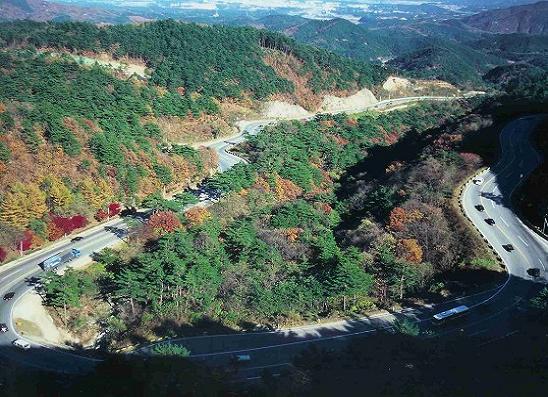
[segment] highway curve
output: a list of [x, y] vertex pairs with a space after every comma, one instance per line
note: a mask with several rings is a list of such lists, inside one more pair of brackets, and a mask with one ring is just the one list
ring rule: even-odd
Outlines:
[[[458, 327], [448, 325], [437, 331], [439, 335], [458, 333], [476, 337], [478, 345], [509, 336], [518, 331], [511, 318], [516, 310], [539, 291], [546, 282], [546, 267], [548, 251], [548, 243], [526, 227], [512, 210], [510, 196], [522, 180], [541, 163], [542, 158], [530, 144], [530, 134], [542, 117], [526, 117], [510, 122], [501, 133], [501, 159], [495, 167], [480, 174], [484, 181], [480, 186], [468, 181], [462, 195], [463, 208], [468, 217], [502, 259], [508, 271], [508, 279], [498, 288], [418, 310], [408, 310], [398, 313], [382, 314], [371, 317], [264, 332], [203, 336], [178, 339], [171, 341], [188, 347], [194, 359], [217, 365], [229, 364], [237, 354], [250, 355], [251, 361], [239, 366], [239, 378], [246, 380], [251, 380], [259, 377], [266, 368], [275, 374], [290, 363], [295, 355], [312, 344], [328, 349], [335, 349], [345, 345], [351, 337], [367, 335], [381, 328], [389, 328], [396, 318], [406, 318], [418, 321], [422, 329], [430, 329], [430, 319], [433, 314], [461, 304], [466, 304], [471, 310], [464, 323], [459, 323]], [[531, 276], [526, 271], [532, 268], [541, 268], [541, 275], [538, 279]], [[512, 244], [516, 249], [509, 253], [503, 248], [504, 244]], [[495, 219], [495, 226], [490, 226], [485, 221], [486, 217]], [[474, 207], [481, 203], [486, 209], [480, 212]], [[140, 350], [148, 354], [150, 346]]]
[[[468, 185], [463, 196], [464, 206], [472, 221], [481, 231], [486, 231], [486, 237], [502, 256], [510, 272], [509, 281], [502, 288], [461, 298], [457, 301], [472, 306], [486, 302], [494, 316], [489, 318], [493, 323], [497, 322], [497, 313], [505, 312], [515, 305], [514, 297], [528, 297], [531, 292], [531, 283], [519, 282], [524, 280], [531, 281], [525, 273], [531, 261], [540, 259], [545, 266], [547, 248], [545, 243], [525, 228], [509, 208], [509, 198], [505, 196], [522, 179], [516, 179], [516, 175], [526, 175], [538, 165], [540, 158], [529, 144], [528, 137], [536, 119], [520, 119], [510, 124], [502, 134], [503, 152], [501, 163], [491, 170], [495, 178], [486, 178], [484, 187], [500, 188], [500, 197], [494, 206], [486, 201], [495, 197], [482, 189], [480, 198], [479, 187]], [[242, 377], [253, 377], [264, 367], [276, 368], [286, 365], [296, 353], [312, 342], [329, 346], [344, 343], [349, 336], [368, 334], [380, 327], [388, 327], [395, 317], [406, 316], [426, 324], [432, 313], [454, 306], [457, 302], [451, 301], [418, 311], [414, 310], [354, 320], [346, 320], [320, 325], [314, 325], [266, 333], [243, 334], [187, 338], [178, 341], [191, 349], [194, 358], [216, 364], [227, 363], [237, 351], [252, 355], [252, 362], [240, 370]], [[82, 234], [87, 236], [81, 243], [63, 242], [20, 261], [15, 265], [7, 265], [0, 269], [0, 295], [10, 291], [16, 292], [16, 298], [0, 306], [0, 323], [6, 323], [10, 329], [6, 334], [0, 334], [0, 354], [18, 363], [55, 371], [79, 373], [93, 368], [98, 360], [64, 349], [40, 345], [33, 342], [31, 351], [21, 351], [12, 346], [11, 342], [19, 336], [14, 332], [11, 314], [13, 306], [19, 297], [33, 288], [32, 278], [41, 274], [38, 264], [46, 258], [68, 247], [76, 246], [82, 250], [82, 261], [89, 260], [89, 254], [119, 242], [118, 237], [102, 225]], [[509, 240], [517, 248], [512, 254], [501, 251], [501, 243], [505, 243], [504, 232], [492, 233], [500, 227], [498, 221], [496, 229], [486, 224], [473, 207], [478, 199], [485, 201], [486, 211], [493, 212], [493, 217], [503, 216], [505, 221], [520, 231]], [[230, 146], [246, 139], [245, 134], [256, 134], [266, 122], [251, 122], [238, 137], [234, 137], [228, 142], [220, 142], [210, 145], [219, 153], [221, 170], [225, 170], [242, 160], [226, 151]], [[485, 322], [484, 316], [470, 315], [470, 329]], [[125, 228], [122, 219], [111, 222], [115, 228]], [[518, 160], [518, 155], [528, 156], [526, 161]], [[393, 101], [384, 101], [383, 106], [391, 106]], [[494, 327], [501, 331], [505, 327]], [[522, 246], [517, 245], [523, 239]], [[506, 168], [509, 161], [512, 165]], [[505, 175], [511, 170], [511, 175]]]

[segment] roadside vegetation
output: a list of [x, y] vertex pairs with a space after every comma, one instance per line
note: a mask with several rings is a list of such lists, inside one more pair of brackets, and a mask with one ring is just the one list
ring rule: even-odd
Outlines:
[[[83, 68], [67, 57], [59, 58], [26, 50], [0, 52], [0, 64], [3, 71], [0, 75], [0, 193], [0, 262], [16, 252], [40, 247], [44, 242], [56, 240], [95, 221], [101, 221], [120, 212], [122, 203], [133, 207], [145, 196], [159, 190], [180, 190], [206, 177], [216, 165], [216, 157], [209, 151], [180, 146], [164, 147], [161, 129], [153, 122], [146, 121], [153, 115], [169, 113], [165, 96], [161, 98], [155, 89], [137, 86], [130, 82], [117, 79], [100, 67]], [[183, 98], [174, 99], [177, 103], [186, 106]], [[189, 110], [185, 108], [180, 115], [186, 115]], [[205, 110], [198, 108], [197, 114]]]
[[[523, 215], [533, 226], [542, 231], [544, 225], [545, 219], [548, 215], [548, 200], [544, 192], [548, 182], [548, 163], [544, 160], [540, 166], [536, 169], [533, 172], [515, 194], [514, 199], [518, 205]], [[537, 150], [544, 159], [548, 157], [548, 120], [544, 119], [538, 126], [532, 138]], [[543, 232], [548, 233], [548, 227], [546, 227]]]
[[[149, 221], [128, 235], [130, 248], [117, 252], [106, 249], [95, 259], [104, 266], [104, 272], [92, 281], [98, 290], [88, 292], [68, 280], [59, 293], [109, 301], [113, 306], [110, 319], [104, 321], [111, 347], [162, 336], [188, 335], [195, 328], [234, 330], [251, 328], [258, 324], [275, 327], [342, 315], [359, 314], [377, 307], [389, 307], [408, 298], [423, 296], [434, 299], [456, 291], [453, 285], [444, 283], [450, 275], [461, 269], [473, 270], [490, 261], [490, 256], [476, 245], [474, 238], [453, 221], [452, 191], [456, 184], [481, 164], [479, 156], [459, 151], [463, 135], [476, 132], [481, 125], [462, 117], [472, 110], [463, 103], [420, 104], [405, 110], [382, 114], [366, 113], [357, 117], [339, 116], [320, 116], [309, 122], [284, 122], [268, 128], [238, 148], [250, 161], [209, 179], [208, 186], [225, 194], [219, 202], [208, 208], [196, 207], [184, 213], [157, 198], [146, 201], [156, 210]], [[400, 160], [387, 163], [385, 153], [396, 156], [399, 146], [412, 142], [416, 142]], [[45, 284], [61, 282], [65, 276], [50, 275]], [[378, 165], [367, 168], [367, 176], [357, 171], [371, 161]], [[54, 308], [66, 303], [53, 298], [48, 300]]]
[[[300, 83], [307, 94], [319, 98], [321, 93], [348, 92], [379, 83], [385, 76], [382, 68], [342, 58], [326, 51], [298, 44], [282, 35], [248, 28], [209, 27], [165, 21], [135, 25], [96, 26], [84, 23], [44, 23], [19, 21], [0, 24], [0, 191], [0, 263], [26, 251], [40, 247], [93, 223], [118, 214], [122, 206], [135, 207], [147, 196], [160, 192], [167, 197], [198, 183], [216, 170], [216, 156], [212, 151], [175, 144], [184, 136], [194, 141], [214, 138], [230, 130], [234, 112], [250, 111], [258, 99], [267, 99], [276, 95], [293, 95]], [[129, 76], [114, 69], [96, 64], [77, 62], [73, 57], [78, 54], [92, 57], [107, 53], [110, 58], [131, 59], [147, 66], [147, 78], [140, 75]], [[270, 58], [282, 59], [274, 67], [266, 60]], [[282, 69], [289, 73], [285, 78], [279, 74]]]

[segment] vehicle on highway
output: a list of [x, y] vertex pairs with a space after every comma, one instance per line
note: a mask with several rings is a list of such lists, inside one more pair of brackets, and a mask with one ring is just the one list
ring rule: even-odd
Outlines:
[[14, 295], [15, 297], [15, 292], [9, 292], [5, 294], [3, 298], [4, 301], [8, 301], [12, 299], [13, 299]]
[[481, 185], [483, 183], [483, 179], [481, 178], [475, 178], [471, 181], [473, 181], [473, 183], [477, 185]]
[[491, 218], [487, 218], [486, 217], [485, 222], [488, 224], [492, 226], [495, 225], [495, 220]]
[[475, 206], [476, 209], [481, 212], [485, 210], [485, 207], [483, 205], [479, 204]]
[[6, 324], [4, 323], [0, 323], [0, 333], [4, 333], [8, 331], [8, 328]]
[[460, 305], [451, 309], [435, 314], [432, 319], [432, 324], [441, 324], [449, 320], [455, 319], [463, 316], [469, 311], [468, 307], [464, 305]]
[[527, 270], [527, 273], [531, 276], [537, 278], [535, 277], [540, 277], [540, 269], [538, 268], [531, 268]]
[[83, 240], [85, 238], [81, 236], [78, 236], [74, 237], [72, 240], [71, 238], [71, 242], [78, 242]]
[[512, 244], [505, 244], [501, 246], [507, 251], [510, 252], [514, 250], [514, 248]]
[[67, 263], [81, 256], [81, 251], [75, 248], [71, 248], [73, 249], [66, 250], [58, 254], [52, 256], [48, 258], [42, 262], [42, 267], [44, 271], [55, 270], [57, 269], [59, 265]]
[[243, 354], [241, 355], [236, 355], [234, 356], [234, 360], [237, 362], [246, 362], [251, 360], [251, 356], [249, 355]]
[[30, 343], [27, 342], [21, 339], [17, 339], [13, 341], [13, 345], [23, 350], [29, 350], [31, 347]]

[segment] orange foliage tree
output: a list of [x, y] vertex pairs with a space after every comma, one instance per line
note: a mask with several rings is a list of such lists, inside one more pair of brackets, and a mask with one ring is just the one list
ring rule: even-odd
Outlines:
[[284, 201], [293, 200], [297, 198], [302, 195], [303, 191], [302, 189], [289, 179], [285, 179], [276, 174], [275, 180], [276, 186], [275, 190], [277, 196], [280, 201]]
[[205, 208], [201, 207], [194, 207], [185, 212], [185, 216], [188, 222], [189, 226], [196, 226], [201, 224], [205, 221], [211, 217], [211, 213]]
[[182, 227], [182, 225], [176, 214], [171, 211], [161, 211], [152, 215], [147, 222], [146, 227], [148, 234], [157, 237], [161, 236], [174, 231]]
[[394, 208], [393, 208], [389, 216], [389, 228], [394, 231], [402, 231], [405, 229], [406, 217], [406, 210], [400, 207], [396, 207]]
[[398, 245], [398, 250], [399, 256], [409, 262], [414, 263], [421, 263], [423, 258], [423, 252], [422, 248], [416, 239], [401, 239]]

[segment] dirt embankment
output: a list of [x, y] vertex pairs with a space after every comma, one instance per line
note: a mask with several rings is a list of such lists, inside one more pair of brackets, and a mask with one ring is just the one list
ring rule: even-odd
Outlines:
[[396, 76], [389, 76], [382, 86], [382, 90], [379, 94], [383, 97], [389, 96], [393, 98], [409, 96], [422, 96], [426, 95], [437, 96], [444, 96], [461, 95], [460, 90], [456, 87], [449, 83], [441, 80], [428, 80], [408, 79]]
[[356, 93], [356, 94], [345, 97], [339, 97], [331, 95], [324, 96], [320, 109], [321, 112], [352, 112], [359, 111], [368, 106], [376, 104], [378, 100], [370, 90], [364, 88]]
[[287, 102], [279, 101], [269, 101], [264, 104], [264, 108], [262, 114], [263, 118], [279, 118], [306, 117], [312, 114], [299, 105], [292, 104]]
[[14, 307], [13, 313], [14, 323], [19, 334], [30, 339], [47, 344], [62, 345], [67, 342], [71, 343], [76, 341], [68, 332], [56, 326], [54, 320], [42, 304], [42, 298], [34, 291], [23, 295]]

